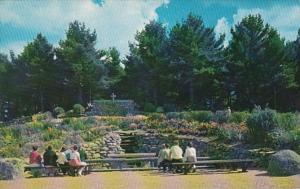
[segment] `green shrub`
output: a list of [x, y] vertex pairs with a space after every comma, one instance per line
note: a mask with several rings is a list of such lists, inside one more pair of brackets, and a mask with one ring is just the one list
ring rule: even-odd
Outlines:
[[282, 128], [283, 129], [289, 130], [295, 128], [297, 124], [297, 118], [296, 114], [292, 113], [278, 113], [277, 116], [278, 126]]
[[61, 107], [57, 107], [53, 109], [53, 114], [56, 118], [60, 115], [64, 114], [65, 112], [65, 110]]
[[250, 115], [250, 113], [248, 112], [235, 112], [231, 113], [231, 114], [229, 118], [229, 122], [231, 123], [235, 123], [238, 124], [244, 122], [246, 122]]
[[75, 115], [73, 110], [70, 110], [65, 113], [65, 117], [74, 117]]
[[170, 112], [166, 113], [166, 115], [167, 119], [182, 119], [182, 114], [179, 112]]
[[229, 115], [230, 116], [228, 112], [228, 111], [219, 110], [217, 111], [216, 111], [213, 117], [213, 120], [218, 123], [222, 124], [223, 123], [227, 123], [229, 119]]
[[276, 111], [267, 108], [263, 111], [260, 107], [256, 107], [252, 112], [248, 119], [247, 120], [247, 124], [249, 131], [250, 137], [252, 137], [253, 141], [253, 142], [262, 143], [266, 143], [267, 139], [267, 133], [273, 130], [277, 126], [277, 122]]
[[164, 111], [163, 107], [160, 106], [156, 108], [156, 113], [164, 113]]
[[75, 116], [79, 116], [84, 114], [85, 110], [85, 108], [80, 104], [75, 104], [73, 107], [73, 112]]
[[191, 111], [190, 114], [190, 118], [193, 120], [195, 120], [200, 122], [204, 122], [208, 123], [208, 122], [212, 121], [213, 117], [213, 113], [210, 111]]
[[144, 112], [155, 112], [156, 110], [155, 104], [154, 106], [152, 103], [145, 103], [144, 108]]
[[74, 118], [70, 120], [69, 126], [75, 130], [77, 131], [78, 130], [84, 130], [86, 127], [86, 125], [83, 120]]
[[150, 113], [149, 115], [148, 113], [148, 118], [151, 120], [162, 120], [166, 119], [166, 116], [162, 113]]

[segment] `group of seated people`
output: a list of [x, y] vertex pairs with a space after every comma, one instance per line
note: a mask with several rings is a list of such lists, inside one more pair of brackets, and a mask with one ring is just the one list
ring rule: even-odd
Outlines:
[[[75, 145], [68, 149], [67, 148], [63, 146], [59, 152], [57, 152], [53, 151], [52, 147], [50, 146], [46, 149], [42, 156], [37, 152], [38, 148], [37, 146], [33, 146], [29, 158], [29, 162], [31, 166], [59, 166], [59, 167], [64, 175], [66, 174], [71, 166], [80, 168], [78, 170], [78, 175], [82, 176], [82, 172], [87, 164], [83, 161], [86, 159], [86, 154], [82, 148], [79, 146]], [[47, 174], [54, 174], [50, 168], [49, 167]]]
[[[170, 149], [168, 144], [163, 144], [162, 148], [159, 152], [158, 157], [158, 166], [160, 170], [162, 167], [164, 172], [170, 171], [171, 172], [182, 172], [182, 166], [173, 166], [172, 163], [192, 162], [190, 163], [192, 163], [197, 161], [196, 152], [196, 150], [191, 142], [189, 142], [185, 150], [185, 152], [183, 156], [183, 151], [181, 147], [179, 145], [179, 141], [174, 141], [174, 144]], [[191, 165], [189, 169], [191, 171], [195, 172], [195, 166]]]

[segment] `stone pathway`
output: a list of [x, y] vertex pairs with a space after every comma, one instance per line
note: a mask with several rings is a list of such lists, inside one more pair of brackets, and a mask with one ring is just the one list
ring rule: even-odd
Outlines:
[[62, 188], [69, 189], [67, 188], [76, 189], [149, 189], [163, 189], [167, 188], [174, 189], [211, 189], [252, 189], [256, 188], [265, 189], [300, 189], [300, 175], [287, 177], [268, 177], [264, 171], [251, 170], [246, 173], [206, 171], [202, 170], [194, 174], [187, 175], [165, 174], [156, 172], [158, 171], [121, 172], [93, 173], [89, 175], [80, 177], [71, 177], [67, 176], [63, 177], [54, 177], [36, 178], [32, 179], [28, 178], [15, 181], [0, 181], [0, 189], [58, 189]]

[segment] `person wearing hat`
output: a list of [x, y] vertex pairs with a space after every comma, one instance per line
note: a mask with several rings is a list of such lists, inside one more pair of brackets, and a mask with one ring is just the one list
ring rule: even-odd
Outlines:
[[[189, 142], [186, 148], [184, 156], [184, 161], [186, 162], [193, 163], [197, 161], [196, 153], [196, 149], [193, 147], [193, 143], [191, 142]], [[193, 172], [195, 172], [195, 165], [191, 165], [189, 168], [190, 171], [193, 167]]]

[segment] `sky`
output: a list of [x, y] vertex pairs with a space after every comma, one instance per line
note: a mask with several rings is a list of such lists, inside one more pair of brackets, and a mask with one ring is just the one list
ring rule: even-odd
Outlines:
[[65, 35], [69, 23], [77, 20], [85, 23], [91, 30], [95, 29], [97, 33], [97, 42], [96, 47], [100, 49], [115, 47], [120, 51], [122, 58], [128, 53], [128, 43], [133, 42], [136, 32], [142, 30], [145, 25], [151, 20], [155, 20], [161, 22], [169, 29], [177, 23], [185, 19], [190, 12], [202, 17], [205, 24], [210, 27], [214, 27], [217, 38], [221, 33], [226, 33], [225, 47], [231, 37], [230, 32], [230, 28], [242, 20], [242, 18], [249, 14], [261, 14], [263, 19], [278, 30], [282, 37], [290, 41], [296, 39], [298, 29], [300, 28], [300, 0], [43, 0], [39, 1], [35, 0], [0, 0], [0, 53], [8, 54], [11, 49], [17, 54], [21, 53], [25, 45], [30, 42], [40, 33], [47, 37], [48, 41], [57, 48], [59, 41], [65, 39]]

